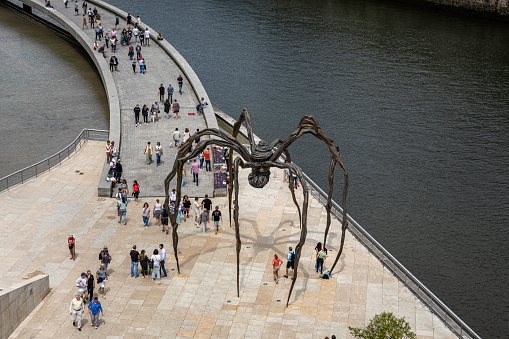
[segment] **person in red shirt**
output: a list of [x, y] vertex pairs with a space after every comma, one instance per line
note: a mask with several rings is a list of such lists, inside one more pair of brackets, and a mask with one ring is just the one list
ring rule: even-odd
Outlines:
[[273, 269], [274, 279], [276, 283], [276, 285], [279, 281], [278, 274], [281, 263], [283, 263], [283, 261], [282, 260], [278, 258], [277, 254], [274, 255], [273, 264]]
[[211, 165], [210, 156], [210, 152], [208, 148], [203, 153], [205, 159], [206, 165], [206, 171], [211, 171]]
[[68, 239], [68, 245], [70, 252], [71, 257], [70, 260], [75, 260], [75, 238], [72, 236], [74, 235], [70, 235]]

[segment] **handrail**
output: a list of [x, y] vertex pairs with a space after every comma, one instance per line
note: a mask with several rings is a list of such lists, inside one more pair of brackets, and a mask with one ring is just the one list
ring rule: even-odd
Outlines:
[[[411, 290], [430, 310], [434, 314], [440, 318], [454, 333], [463, 338], [481, 338], [422, 283], [395, 258], [348, 214], [347, 215], [348, 230], [369, 250], [380, 260], [383, 265], [393, 272], [393, 274]], [[311, 188], [311, 193], [324, 207], [327, 203], [327, 199], [328, 195], [303, 172], [306, 182]], [[341, 222], [343, 209], [332, 199], [331, 214]]]
[[105, 130], [89, 129], [83, 129], [77, 137], [66, 147], [60, 151], [32, 165], [26, 167], [4, 177], [0, 179], [0, 193], [8, 189], [13, 186], [23, 183], [32, 177], [36, 177], [40, 174], [50, 170], [54, 167], [62, 163], [62, 161], [71, 156], [75, 152], [79, 150], [85, 141], [91, 140], [106, 141], [108, 138], [109, 131]]

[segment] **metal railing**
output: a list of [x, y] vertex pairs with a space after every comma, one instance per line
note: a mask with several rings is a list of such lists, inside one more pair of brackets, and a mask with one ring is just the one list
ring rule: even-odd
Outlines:
[[[348, 230], [387, 268], [408, 288], [419, 298], [430, 311], [442, 320], [454, 333], [462, 338], [481, 338], [423, 284], [413, 275], [395, 258], [365, 230], [347, 213]], [[324, 207], [327, 203], [327, 194], [305, 174], [304, 175], [306, 182], [309, 186], [309, 190], [312, 196], [318, 200]], [[343, 209], [332, 199], [331, 206], [331, 213], [335, 218], [341, 222]]]
[[64, 160], [80, 149], [85, 142], [89, 140], [105, 141], [108, 140], [109, 131], [105, 130], [83, 129], [76, 139], [66, 147], [60, 151], [43, 160], [15, 172], [0, 179], [0, 193], [16, 185], [21, 184], [28, 180], [41, 174], [60, 164]]

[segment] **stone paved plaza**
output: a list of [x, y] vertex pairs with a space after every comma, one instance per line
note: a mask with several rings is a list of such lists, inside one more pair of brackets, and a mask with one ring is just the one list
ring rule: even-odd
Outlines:
[[[90, 141], [80, 151], [62, 164], [41, 176], [0, 195], [1, 234], [0, 241], [0, 289], [40, 272], [50, 275], [51, 293], [10, 337], [15, 338], [49, 337], [132, 338], [185, 337], [208, 338], [322, 338], [334, 334], [339, 338], [349, 338], [347, 327], [362, 325], [375, 314], [386, 310], [405, 317], [420, 338], [455, 338], [453, 334], [435, 317], [393, 276], [348, 233], [342, 258], [331, 280], [318, 279], [314, 269], [314, 245], [321, 239], [326, 220], [326, 212], [316, 200], [311, 199], [309, 214], [309, 232], [300, 263], [300, 274], [289, 307], [284, 307], [291, 280], [282, 278], [277, 286], [272, 279], [271, 259], [275, 253], [284, 258], [288, 246], [295, 246], [299, 235], [298, 217], [287, 187], [282, 184], [282, 171], [275, 171], [265, 189], [254, 189], [247, 184], [247, 171], [241, 171], [240, 218], [242, 243], [241, 258], [241, 296], [236, 296], [236, 261], [233, 229], [228, 228], [226, 198], [212, 200], [224, 213], [224, 226], [216, 236], [211, 230], [204, 234], [189, 221], [180, 224], [180, 253], [181, 275], [176, 274], [170, 235], [163, 234], [152, 219], [148, 231], [141, 224], [141, 206], [131, 202], [128, 206], [126, 227], [118, 223], [114, 199], [97, 198], [97, 186], [104, 159], [103, 143]], [[113, 259], [109, 267], [110, 277], [106, 286], [106, 299], [101, 299], [105, 314], [97, 331], [92, 327], [88, 315], [83, 322], [83, 331], [79, 332], [72, 325], [68, 310], [70, 301], [76, 292], [75, 281], [83, 271], [98, 269], [98, 254], [105, 243], [110, 248]], [[149, 278], [131, 278], [129, 252], [133, 244], [150, 252], [162, 242], [168, 250], [167, 267], [169, 276], [155, 283]], [[77, 240], [77, 261], [69, 260], [66, 238], [72, 233]], [[337, 251], [339, 223], [335, 222], [329, 248]], [[330, 265], [331, 258], [324, 261], [326, 268]], [[153, 198], [146, 200], [153, 206]]]

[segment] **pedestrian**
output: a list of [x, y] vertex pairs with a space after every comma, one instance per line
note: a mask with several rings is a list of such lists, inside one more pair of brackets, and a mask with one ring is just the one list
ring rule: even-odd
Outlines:
[[118, 29], [119, 29], [119, 25], [120, 19], [118, 15], [115, 15], [115, 28]]
[[151, 115], [152, 122], [154, 123], [156, 118], [156, 110], [154, 104], [152, 104], [151, 107], [150, 111]]
[[182, 179], [181, 186], [184, 186], [185, 182], [186, 173], [185, 166], [183, 166], [182, 169]]
[[139, 44], [138, 43], [135, 49], [136, 51], [136, 59], [139, 59], [141, 56], [141, 48]]
[[66, 9], [68, 5], [68, 0], [63, 0], [65, 7]]
[[172, 216], [172, 218], [175, 213], [175, 203], [174, 201], [170, 201], [169, 210], [169, 211]]
[[230, 171], [230, 148], [226, 147], [224, 149], [224, 154], [225, 162], [227, 166], [227, 173], [231, 172]]
[[78, 0], [75, 0], [74, 5], [75, 16], [78, 16], [79, 14], [78, 8], [79, 6]]
[[175, 115], [175, 119], [178, 119], [179, 109], [180, 111], [180, 105], [177, 101], [177, 99], [175, 99], [173, 104], [173, 108], [172, 109]]
[[168, 86], [167, 90], [168, 98], [168, 99], [170, 103], [173, 102], [173, 95], [174, 89], [171, 84], [171, 82]]
[[162, 232], [166, 231], [166, 234], [170, 233], [169, 232], [168, 228], [169, 216], [167, 211], [166, 208], [163, 207], [161, 214]]
[[124, 218], [124, 225], [126, 225], [126, 209], [127, 203], [125, 198], [123, 197], [122, 196], [122, 200], [119, 207], [120, 215], [119, 221], [117, 222], [121, 223], [122, 219], [123, 216]]
[[176, 191], [175, 189], [172, 189], [172, 192], [170, 194], [170, 201], [176, 203], [177, 198]]
[[153, 254], [151, 257], [150, 261], [152, 262], [153, 266], [152, 274], [152, 278], [153, 282], [156, 278], [160, 281], [160, 262], [161, 258], [157, 249], [154, 249]]
[[131, 59], [131, 63], [133, 71], [133, 74], [136, 74], [136, 69], [137, 63], [138, 63], [136, 59], [132, 58], [134, 59]]
[[286, 273], [283, 277], [288, 278], [288, 271], [290, 267], [292, 270], [292, 281], [294, 278], [294, 267], [295, 257], [295, 253], [292, 249], [292, 247], [289, 247], [289, 251], [287, 255], [287, 262], [286, 269]]
[[164, 111], [166, 115], [166, 119], [169, 119], [171, 104], [169, 100], [170, 99], [166, 99], [164, 103]]
[[112, 55], [109, 61], [110, 71], [113, 72], [114, 70], [114, 58]]
[[[196, 147], [200, 141], [201, 140], [199, 136], [195, 139], [195, 141]], [[195, 135], [199, 133], [200, 131], [198, 128], [195, 134]]]
[[70, 256], [71, 254], [70, 260], [75, 260], [76, 255], [75, 254], [75, 239], [71, 233], [68, 238], [68, 245], [70, 252]]
[[[116, 56], [114, 56], [114, 64], [115, 72], [118, 73], [118, 60]], [[116, 39], [115, 41], [115, 51], [116, 49]]]
[[110, 39], [109, 34], [110, 33], [106, 33], [105, 37], [104, 37], [107, 49], [108, 48], [109, 48]]
[[155, 147], [156, 153], [156, 166], [159, 166], [161, 162], [161, 156], [163, 152], [162, 147], [158, 141]]
[[83, 14], [82, 28], [83, 30], [86, 26], [87, 30], [88, 28], [86, 14]]
[[172, 137], [175, 145], [175, 147], [180, 147], [180, 141], [181, 135], [178, 129], [179, 128], [175, 128], [175, 130]]
[[203, 164], [205, 159], [203, 152], [202, 151], [199, 155], [200, 165], [200, 169], [202, 169], [203, 168]]
[[111, 48], [113, 53], [116, 53], [117, 45], [117, 40], [116, 36], [111, 36], [110, 40]]
[[136, 249], [136, 245], [133, 245], [131, 252], [130, 250], [131, 264], [131, 277], [135, 276], [133, 277], [137, 278], [138, 276], [138, 270], [139, 256], [140, 256], [138, 251]]
[[137, 105], [136, 103], [136, 107], [134, 109], [134, 114], [136, 127], [138, 127], [140, 114], [141, 110], [138, 103]]
[[145, 125], [148, 125], [148, 108], [145, 104], [142, 109], [142, 114]]
[[192, 165], [191, 166], [191, 171], [193, 174], [193, 182], [197, 183], [196, 184], [196, 186], [198, 186], [198, 182], [199, 166], [195, 158], [194, 161]]
[[[100, 295], [102, 291], [103, 298], [107, 298], [105, 296], [105, 283], [108, 278], [107, 275], [107, 269], [106, 269], [104, 264], [101, 264], [99, 269], [96, 272], [97, 283], [99, 284], [98, 295]], [[97, 299], [97, 297], [93, 298], [96, 299]]]
[[217, 234], [219, 226], [220, 221], [222, 225], [222, 216], [220, 211], [219, 210], [219, 206], [216, 206], [214, 211], [212, 212], [212, 216], [215, 229], [215, 234]]
[[134, 58], [134, 47], [131, 45], [129, 45], [128, 50], [128, 56], [130, 59], [131, 60], [135, 59]]
[[146, 202], [145, 202], [143, 207], [143, 211], [142, 213], [144, 225], [147, 230], [148, 226], [148, 225], [150, 213], [150, 208], [148, 203]]
[[162, 205], [159, 200], [160, 199], [156, 199], [156, 202], [154, 206], [153, 217], [154, 218], [156, 219], [156, 225], [160, 227], [161, 219]]
[[108, 247], [106, 246], [104, 246], [103, 251], [100, 252], [99, 259], [100, 259], [102, 264], [104, 264], [106, 271], [107, 269], [107, 268], [112, 259], [111, 255], [109, 254]]
[[151, 142], [148, 142], [145, 148], [145, 153], [147, 165], [150, 165], [152, 162], [152, 157], [153, 149], [150, 143]]
[[158, 91], [161, 103], [162, 102], [164, 102], [165, 92], [165, 86], [164, 88], [163, 83], [161, 83]]
[[146, 254], [145, 250], [142, 250], [140, 254], [140, 261], [141, 269], [141, 273], [144, 279], [148, 274], [148, 262], [149, 260]]
[[[118, 191], [115, 196], [116, 201], [117, 211], [119, 211], [120, 203], [121, 205], [123, 195], [122, 194], [122, 188], [120, 187], [119, 186]], [[120, 216], [120, 213], [117, 214]]]
[[205, 233], [207, 229], [207, 223], [209, 220], [209, 210], [206, 210], [206, 209], [200, 214], [200, 218], [199, 222], [202, 226], [202, 230], [204, 234]]
[[151, 33], [150, 32], [148, 28], [146, 28], [144, 33], [145, 41], [146, 46], [149, 46], [150, 38]]
[[144, 36], [144, 35], [142, 32], [140, 35], [140, 42], [141, 46], [145, 46], [144, 39], [145, 41]]
[[137, 182], [135, 179], [132, 185], [133, 192], [132, 193], [135, 199], [136, 204], [138, 204], [138, 199], [140, 191], [140, 186]]
[[73, 326], [77, 326], [79, 331], [81, 331], [81, 327], [82, 315], [84, 312], [85, 306], [82, 298], [79, 294], [75, 294], [75, 298], [73, 298], [70, 304], [70, 308], [69, 309], [72, 316]]
[[[122, 197], [125, 198], [126, 204], [129, 192], [127, 183], [126, 179], [122, 179], [122, 183], [120, 188], [121, 188]], [[117, 163], [118, 165], [118, 162]]]
[[179, 92], [182, 96], [182, 94], [183, 78], [181, 74], [180, 74], [178, 78], [177, 79], [178, 84], [179, 88]]
[[155, 118], [157, 122], [159, 118], [158, 119], [158, 115], [160, 111], [159, 109], [159, 105], [157, 101], [155, 101], [154, 106], [153, 104], [155, 111], [156, 116]]
[[135, 41], [136, 44], [137, 42], [137, 41], [139, 33], [139, 29], [135, 26], [135, 27], [132, 31]]
[[139, 65], [140, 69], [140, 73], [145, 74], [145, 61], [143, 57], [141, 55], [140, 58], [138, 60]]
[[[199, 227], [199, 222], [198, 224], [200, 212], [200, 205], [198, 201], [200, 199], [197, 197], [195, 197], [195, 200], [193, 204], [193, 211], [195, 215], [195, 224], [198, 229]], [[195, 162], [196, 164], [196, 159]]]
[[130, 14], [128, 13], [126, 18], [126, 22], [128, 29], [129, 30], [130, 30], [131, 22], [132, 22], [132, 18]]
[[101, 312], [101, 314], [104, 318], [104, 313], [101, 304], [98, 299], [98, 297], [95, 297], [93, 301], [91, 301], [88, 307], [89, 311], [89, 313], [91, 316], [91, 325], [96, 327], [94, 328], [97, 329], [99, 325], [99, 312]]
[[183, 209], [184, 221], [185, 223], [188, 217], [189, 217], [189, 213], [191, 205], [191, 201], [189, 199], [187, 195], [184, 195], [182, 203], [183, 205]]
[[88, 5], [86, 1], [84, 1], [82, 5], [83, 11], [84, 16], [87, 12], [87, 7]]
[[204, 160], [205, 158], [206, 167], [206, 171], [212, 171], [211, 168], [211, 161], [210, 156], [211, 156], [209, 148], [208, 148], [203, 152]]
[[211, 210], [212, 202], [208, 197], [208, 194], [205, 194], [205, 199], [203, 199], [201, 205], [205, 210], [209, 211]]
[[[115, 165], [115, 170], [116, 178], [117, 182], [120, 182], [122, 179], [123, 172], [123, 168], [121, 164], [120, 159], [117, 158]], [[117, 154], [118, 156], [118, 153], [114, 153], [114, 155]], [[126, 182], [126, 186], [127, 188], [127, 184]], [[124, 189], [123, 187], [122, 189]]]
[[162, 243], [159, 245], [160, 253], [160, 265], [161, 273], [162, 277], [167, 277], [167, 273], [165, 269], [166, 253], [166, 249], [165, 249], [163, 244]]
[[95, 281], [95, 279], [90, 270], [87, 270], [87, 278], [86, 276], [87, 282], [87, 294], [85, 298], [86, 299], [90, 298], [90, 300], [92, 300], [94, 295]]
[[183, 135], [182, 142], [183, 144], [189, 140], [190, 138], [190, 133], [189, 128], [185, 128], [184, 134]]
[[282, 260], [278, 258], [277, 254], [274, 255], [273, 264], [273, 268], [274, 280], [276, 283], [276, 285], [279, 281], [278, 274], [280, 266], [280, 265], [283, 261]]
[[87, 286], [86, 273], [82, 272], [80, 277], [76, 280], [76, 287], [78, 288], [78, 292], [77, 293], [82, 297], [86, 296]]
[[327, 250], [323, 246], [322, 249], [318, 252], [317, 259], [317, 272], [319, 268], [320, 270], [320, 274], [323, 274], [323, 267], [324, 261], [327, 257], [326, 252]]
[[322, 250], [322, 246], [321, 242], [318, 242], [315, 248], [315, 271], [318, 272], [318, 253]]

